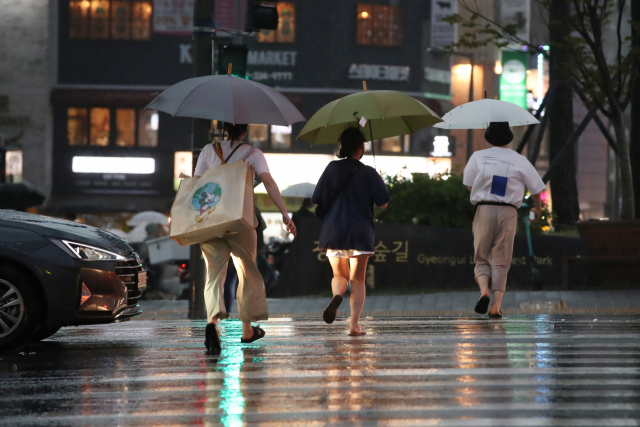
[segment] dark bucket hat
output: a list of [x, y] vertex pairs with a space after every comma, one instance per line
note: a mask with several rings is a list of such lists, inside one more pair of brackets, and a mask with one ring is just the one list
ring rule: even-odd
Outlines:
[[485, 132], [485, 138], [491, 145], [498, 146], [504, 146], [510, 143], [513, 139], [513, 134], [509, 127], [508, 122], [491, 122], [489, 126]]

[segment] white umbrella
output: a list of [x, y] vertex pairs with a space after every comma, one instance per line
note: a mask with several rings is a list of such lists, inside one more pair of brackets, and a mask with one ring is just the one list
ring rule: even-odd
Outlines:
[[136, 226], [128, 233], [128, 237], [126, 240], [130, 243], [139, 243], [144, 241], [147, 237], [146, 224], [141, 224]]
[[134, 215], [127, 223], [128, 226], [133, 226], [146, 225], [150, 223], [167, 224], [169, 223], [167, 216], [159, 212], [151, 211], [144, 211]]
[[530, 113], [521, 107], [510, 102], [491, 99], [483, 99], [466, 103], [459, 106], [442, 116], [443, 122], [435, 124], [433, 127], [445, 129], [486, 129], [491, 122], [508, 122], [510, 127], [517, 126], [522, 126], [541, 123]]
[[171, 86], [155, 98], [146, 108], [162, 111], [175, 116], [198, 118], [243, 124], [263, 124], [287, 126], [305, 119], [297, 109], [286, 97], [276, 90], [262, 84], [249, 80], [229, 75], [216, 75], [192, 78], [182, 81]]
[[121, 238], [126, 240], [129, 238], [129, 234], [119, 229], [114, 229], [112, 228], [105, 230]]
[[314, 192], [316, 185], [311, 183], [305, 182], [307, 183], [303, 183], [292, 185], [285, 189], [281, 194], [285, 197], [311, 198]]

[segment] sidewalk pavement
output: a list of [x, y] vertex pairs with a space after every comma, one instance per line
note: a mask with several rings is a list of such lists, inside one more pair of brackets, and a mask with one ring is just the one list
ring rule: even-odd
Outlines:
[[[599, 313], [640, 313], [640, 290], [620, 290], [618, 291], [515, 291], [505, 293], [502, 306], [504, 314], [543, 314], [553, 313], [564, 314]], [[473, 309], [479, 296], [479, 292], [444, 292], [442, 293], [407, 295], [373, 295], [366, 298], [362, 316], [475, 315]], [[270, 317], [319, 317], [331, 298], [311, 296], [290, 298], [268, 299]], [[145, 312], [136, 320], [168, 320], [187, 319], [188, 309], [188, 301], [184, 300], [147, 300], [139, 302]], [[349, 302], [346, 297], [338, 312], [338, 317], [348, 317], [350, 312]], [[231, 311], [231, 317], [237, 316], [237, 307], [235, 303]]]

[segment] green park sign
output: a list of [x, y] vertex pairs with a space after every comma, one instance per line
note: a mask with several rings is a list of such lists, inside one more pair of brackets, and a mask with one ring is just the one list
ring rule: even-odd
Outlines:
[[523, 108], [527, 109], [527, 90], [526, 85], [527, 53], [508, 51], [502, 51], [502, 73], [500, 79], [500, 100], [511, 102]]

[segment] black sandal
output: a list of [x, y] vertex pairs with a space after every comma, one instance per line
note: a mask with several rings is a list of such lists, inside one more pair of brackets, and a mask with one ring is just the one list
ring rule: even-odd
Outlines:
[[247, 339], [241, 338], [241, 343], [251, 343], [259, 339], [264, 337], [266, 334], [266, 332], [258, 326], [252, 326], [253, 332], [253, 334], [251, 338]]
[[481, 296], [477, 302], [475, 309], [474, 309], [476, 313], [481, 314], [486, 314], [488, 310], [490, 301], [490, 297], [486, 296]]
[[501, 310], [500, 312], [496, 314], [497, 313], [489, 313], [488, 316], [489, 318], [494, 319], [499, 319], [503, 317]]
[[328, 324], [333, 323], [336, 317], [338, 309], [344, 298], [340, 295], [335, 295], [329, 304], [323, 312], [323, 320]]
[[208, 352], [213, 353], [219, 353], [221, 350], [221, 342], [218, 331], [214, 323], [208, 323], [205, 329], [205, 346]]

